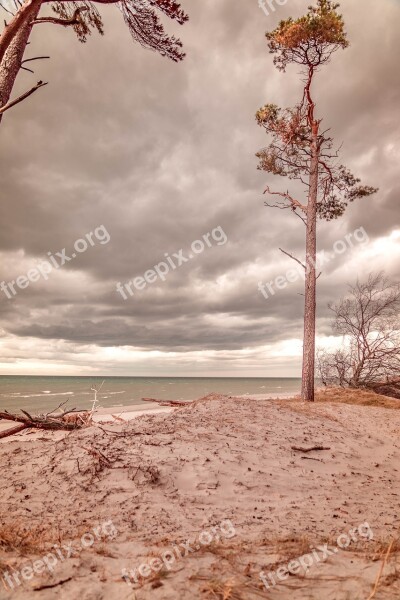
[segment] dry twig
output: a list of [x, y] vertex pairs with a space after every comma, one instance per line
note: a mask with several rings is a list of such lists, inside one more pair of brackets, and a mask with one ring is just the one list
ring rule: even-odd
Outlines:
[[315, 445], [317, 446], [315, 446], [308, 448], [303, 447], [291, 446], [291, 449], [297, 451], [307, 453], [315, 450], [317, 451], [328, 450], [332, 449], [330, 447], [326, 447]]

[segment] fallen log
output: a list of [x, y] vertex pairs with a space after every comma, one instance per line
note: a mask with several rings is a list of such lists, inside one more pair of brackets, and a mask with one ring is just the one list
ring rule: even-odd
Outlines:
[[0, 433], [0, 438], [4, 438], [12, 435], [29, 428], [47, 430], [64, 430], [69, 431], [87, 426], [91, 423], [90, 413], [87, 411], [78, 411], [74, 409], [68, 411], [64, 411], [60, 414], [48, 413], [44, 415], [33, 416], [21, 408], [21, 414], [13, 414], [6, 411], [0, 413], [0, 420], [10, 421], [20, 423], [18, 426]]

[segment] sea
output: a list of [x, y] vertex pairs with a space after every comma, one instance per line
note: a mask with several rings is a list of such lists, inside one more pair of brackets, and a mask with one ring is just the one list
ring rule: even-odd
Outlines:
[[148, 398], [170, 400], [191, 400], [203, 397], [212, 392], [230, 395], [264, 396], [273, 398], [294, 395], [300, 392], [301, 382], [300, 378], [239, 378], [175, 377], [104, 377], [48, 376], [11, 376], [1, 375], [0, 380], [0, 412], [6, 410], [16, 412], [19, 408], [34, 413], [47, 412], [58, 407], [63, 402], [67, 408], [86, 409], [91, 407], [94, 396], [93, 387], [100, 388], [97, 398], [99, 407], [105, 408], [138, 405], [148, 406], [141, 398]]

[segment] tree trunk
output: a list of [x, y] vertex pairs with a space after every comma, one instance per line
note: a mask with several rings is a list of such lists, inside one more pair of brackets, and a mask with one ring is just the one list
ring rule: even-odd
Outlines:
[[[4, 54], [0, 64], [0, 107], [4, 106], [8, 103], [16, 79], [19, 72], [28, 41], [33, 27], [32, 22], [37, 16], [40, 10], [42, 0], [28, 0], [19, 10], [15, 18], [19, 17], [19, 27], [8, 44], [5, 51], [3, 47]], [[0, 114], [0, 124], [3, 115]]]
[[304, 322], [303, 358], [302, 373], [302, 389], [301, 394], [302, 400], [309, 401], [314, 401], [315, 359], [316, 308], [316, 232], [317, 210], [319, 153], [318, 146], [318, 124], [313, 122], [312, 131], [310, 182], [310, 189], [307, 208], [306, 253], [305, 301]]

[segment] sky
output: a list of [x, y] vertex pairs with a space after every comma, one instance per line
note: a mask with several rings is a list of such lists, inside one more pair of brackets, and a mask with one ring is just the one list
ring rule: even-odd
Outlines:
[[[0, 374], [51, 375], [106, 375], [292, 377], [300, 376], [302, 339], [303, 281], [290, 258], [280, 252], [279, 247], [301, 258], [304, 253], [304, 226], [292, 213], [264, 207], [264, 188], [302, 193], [293, 183], [257, 170], [256, 152], [268, 144], [268, 136], [256, 125], [254, 113], [267, 102], [292, 107], [301, 95], [298, 69], [290, 66], [285, 74], [274, 69], [264, 33], [275, 28], [281, 19], [303, 15], [311, 0], [289, 0], [262, 11], [257, 0], [182, 0], [191, 20], [182, 27], [165, 20], [166, 29], [182, 38], [187, 57], [178, 65], [134, 43], [116, 6], [101, 9], [105, 25], [105, 37], [93, 34], [85, 45], [78, 42], [71, 28], [38, 25], [25, 56], [48, 55], [52, 58], [35, 63], [35, 75], [22, 71], [13, 95], [28, 89], [41, 78], [50, 84], [7, 113], [0, 128], [0, 281], [5, 282], [0, 293]], [[392, 281], [400, 280], [399, 141], [400, 71], [399, 0], [343, 0], [341, 5], [351, 45], [318, 74], [314, 89], [318, 114], [341, 148], [341, 160], [366, 184], [380, 188], [375, 196], [353, 203], [339, 221], [319, 223], [318, 247], [323, 265], [318, 283], [318, 347], [331, 347], [341, 342], [332, 335], [329, 303], [345, 295], [348, 284], [382, 269]], [[258, 288], [281, 275], [286, 282], [269, 293]], [[15, 295], [8, 284], [18, 278], [21, 286], [14, 284]]]

